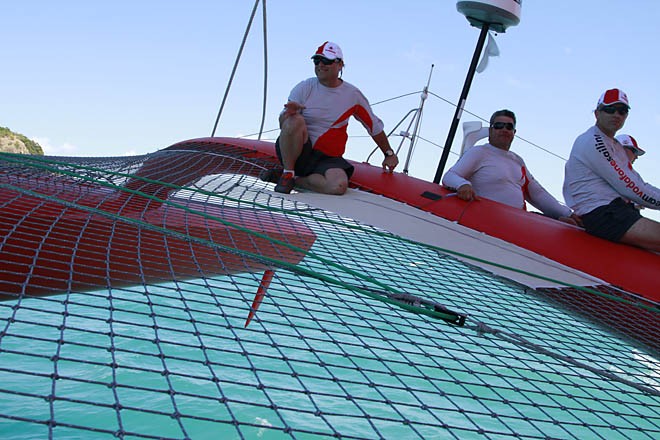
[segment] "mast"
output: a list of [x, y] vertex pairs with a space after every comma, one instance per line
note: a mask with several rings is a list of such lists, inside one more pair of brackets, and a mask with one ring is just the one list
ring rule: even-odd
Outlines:
[[440, 182], [458, 126], [465, 104], [467, 97], [476, 69], [477, 64], [481, 53], [490, 27], [489, 23], [484, 23], [478, 40], [468, 72], [458, 103], [443, 150], [433, 182], [438, 183]]
[[481, 31], [458, 103], [435, 175], [433, 182], [438, 184], [441, 179], [455, 135], [462, 114], [481, 53], [489, 30], [504, 33], [508, 26], [517, 25], [520, 20], [520, 13], [522, 0], [486, 0], [484, 1], [458, 1], [456, 6], [458, 11], [465, 15], [472, 26], [480, 28]]

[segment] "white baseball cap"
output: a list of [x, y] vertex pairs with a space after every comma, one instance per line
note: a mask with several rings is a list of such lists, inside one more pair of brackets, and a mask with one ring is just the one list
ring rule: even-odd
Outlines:
[[645, 152], [638, 144], [635, 138], [630, 135], [623, 134], [616, 136], [616, 140], [620, 142], [623, 147], [629, 149], [638, 156], [645, 154]]
[[315, 53], [311, 58], [322, 57], [332, 60], [338, 59], [343, 60], [343, 55], [342, 51], [339, 46], [335, 43], [328, 41], [319, 46]]
[[617, 103], [621, 103], [629, 107], [630, 107], [628, 99], [626, 93], [621, 90], [617, 88], [613, 88], [615, 89], [610, 89], [603, 93], [598, 100], [597, 107], [604, 106], [608, 106], [613, 105]]

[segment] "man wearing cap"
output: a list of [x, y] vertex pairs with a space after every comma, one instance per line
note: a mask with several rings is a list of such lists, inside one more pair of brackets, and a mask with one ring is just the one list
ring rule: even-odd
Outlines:
[[391, 172], [398, 164], [398, 160], [383, 130], [384, 124], [373, 112], [367, 100], [358, 88], [340, 78], [344, 65], [342, 50], [337, 44], [327, 41], [318, 47], [312, 58], [316, 76], [302, 81], [293, 88], [279, 118], [281, 132], [276, 142], [277, 155], [284, 168], [280, 177], [272, 169], [266, 180], [277, 180], [275, 191], [288, 194], [295, 184], [316, 192], [339, 195], [344, 194], [348, 187], [348, 181], [354, 169], [342, 156], [346, 148], [348, 119], [353, 115], [362, 125], [384, 153], [383, 168]]
[[643, 217], [635, 207], [635, 204], [652, 209], [660, 210], [660, 189], [645, 182], [632, 167], [620, 141], [615, 138], [616, 132], [622, 128], [627, 118], [630, 108], [626, 94], [621, 89], [610, 89], [603, 93], [599, 99], [595, 110], [596, 124], [579, 136], [574, 142], [570, 156], [566, 164], [563, 191], [566, 202], [582, 219], [584, 227], [588, 233], [609, 240], [628, 244], [660, 253], [660, 223]]
[[625, 134], [617, 135], [615, 138], [623, 147], [626, 153], [631, 164], [634, 163], [637, 158], [645, 153], [645, 152], [638, 144], [636, 140], [633, 136]]

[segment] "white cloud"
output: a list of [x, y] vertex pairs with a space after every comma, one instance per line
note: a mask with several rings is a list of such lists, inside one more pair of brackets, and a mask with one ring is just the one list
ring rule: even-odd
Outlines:
[[34, 137], [30, 139], [37, 143], [41, 146], [43, 150], [45, 155], [58, 155], [69, 156], [74, 155], [77, 150], [77, 147], [71, 144], [67, 143], [62, 144], [58, 146], [52, 145], [49, 138]]
[[[80, 151], [78, 147], [66, 142], [60, 145], [54, 145], [49, 138], [43, 137], [34, 137], [30, 139], [39, 144], [42, 148], [45, 155], [60, 156], [74, 156], [85, 157], [91, 155]], [[135, 149], [131, 149], [119, 154], [119, 156], [135, 156], [144, 153], [138, 153]]]

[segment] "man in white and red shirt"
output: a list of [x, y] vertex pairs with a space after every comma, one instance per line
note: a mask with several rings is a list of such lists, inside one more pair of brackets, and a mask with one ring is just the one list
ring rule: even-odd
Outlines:
[[383, 130], [384, 124], [373, 112], [367, 100], [358, 88], [340, 78], [344, 64], [342, 51], [336, 43], [326, 42], [319, 47], [312, 57], [315, 67], [316, 76], [300, 82], [292, 90], [279, 118], [281, 131], [276, 143], [278, 157], [284, 169], [275, 188], [277, 192], [288, 193], [293, 189], [294, 184], [317, 192], [340, 195], [345, 193], [348, 187], [348, 181], [353, 172], [353, 167], [342, 156], [346, 149], [348, 120], [352, 115], [360, 122], [384, 153], [383, 168], [391, 172], [398, 164], [398, 158], [391, 148], [386, 135]]
[[569, 208], [560, 203], [534, 179], [520, 156], [509, 150], [516, 131], [516, 116], [511, 110], [498, 110], [490, 117], [489, 143], [469, 148], [452, 168], [445, 173], [442, 182], [444, 186], [457, 191], [457, 196], [463, 200], [469, 201], [481, 196], [516, 208], [525, 209], [527, 201], [548, 216], [572, 224], [578, 224], [579, 220]]
[[601, 95], [595, 110], [596, 124], [579, 136], [574, 142], [570, 156], [565, 166], [565, 177], [563, 191], [566, 202], [581, 218], [587, 232], [607, 240], [624, 243], [660, 252], [660, 223], [643, 217], [634, 206], [638, 205], [656, 210], [660, 209], [660, 189], [645, 182], [637, 172], [632, 168], [623, 146], [615, 137], [616, 132], [622, 128], [628, 116], [630, 106], [626, 94], [619, 89], [610, 89]]

